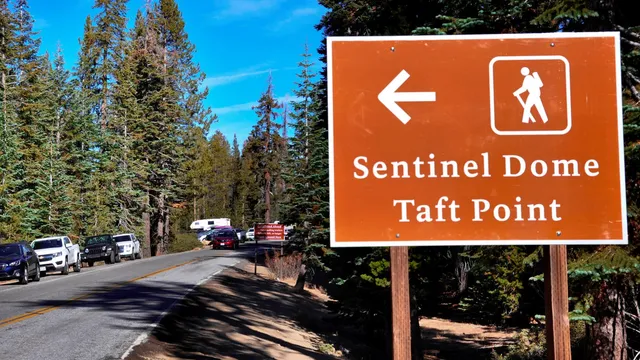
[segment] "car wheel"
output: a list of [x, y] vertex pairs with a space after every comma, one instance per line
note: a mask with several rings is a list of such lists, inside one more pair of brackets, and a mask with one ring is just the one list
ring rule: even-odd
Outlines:
[[108, 264], [113, 264], [115, 261], [115, 255], [112, 251], [111, 254], [108, 260]]
[[74, 272], [80, 272], [82, 267], [82, 263], [80, 257], [81, 256], [78, 256], [77, 260], [74, 266]]
[[119, 254], [117, 255], [116, 255], [115, 259], [115, 263], [119, 263], [121, 262], [121, 258]]
[[63, 274], [61, 275], [68, 275], [69, 273], [69, 267], [68, 262], [65, 258], [65, 263], [61, 273]]
[[36, 273], [33, 278], [33, 281], [37, 282], [40, 281], [41, 277], [40, 269], [39, 268], [39, 264], [37, 264], [36, 271]]
[[29, 282], [28, 269], [26, 266], [23, 266], [21, 270], [20, 277], [20, 281], [19, 279], [20, 284], [26, 285]]
[[93, 267], [94, 266], [94, 262], [93, 261], [89, 261], [88, 264], [89, 267]]

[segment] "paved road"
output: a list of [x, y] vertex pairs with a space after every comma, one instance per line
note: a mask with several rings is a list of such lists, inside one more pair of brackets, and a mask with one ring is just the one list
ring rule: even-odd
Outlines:
[[205, 250], [123, 262], [116, 264], [90, 268], [86, 267], [79, 273], [72, 272], [66, 276], [53, 274], [45, 277], [39, 282], [31, 282], [27, 285], [9, 284], [0, 286], [0, 358], [16, 360], [51, 359], [88, 360], [119, 359], [142, 333], [147, 331], [171, 305], [181, 298], [196, 284], [229, 266], [233, 265], [248, 255], [253, 255], [254, 249], [247, 244], [237, 251]]

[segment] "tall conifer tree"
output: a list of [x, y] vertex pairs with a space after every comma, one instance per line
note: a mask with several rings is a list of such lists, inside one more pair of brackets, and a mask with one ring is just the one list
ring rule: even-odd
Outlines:
[[280, 175], [280, 166], [279, 162], [282, 144], [280, 132], [282, 125], [276, 122], [278, 115], [278, 110], [283, 106], [274, 98], [272, 79], [271, 75], [269, 75], [267, 87], [266, 91], [261, 96], [257, 105], [253, 107], [258, 117], [257, 124], [254, 126], [250, 136], [250, 148], [256, 158], [258, 169], [262, 177], [259, 182], [263, 185], [264, 207], [264, 222], [268, 223], [272, 221], [272, 201], [271, 201], [273, 186]]

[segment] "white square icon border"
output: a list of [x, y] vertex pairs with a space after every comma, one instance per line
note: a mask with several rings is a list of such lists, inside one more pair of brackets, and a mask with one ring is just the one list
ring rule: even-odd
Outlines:
[[[546, 55], [542, 56], [498, 56], [493, 58], [489, 64], [490, 107], [491, 129], [498, 135], [518, 135], [522, 136], [531, 135], [565, 135], [571, 130], [572, 124], [570, 78], [570, 66], [569, 62], [564, 56], [556, 55]], [[494, 76], [494, 66], [497, 61], [520, 61], [522, 60], [560, 60], [565, 64], [565, 68], [567, 121], [567, 125], [565, 129], [561, 130], [535, 130], [531, 131], [521, 130], [516, 130], [504, 131], [497, 129], [495, 121]]]

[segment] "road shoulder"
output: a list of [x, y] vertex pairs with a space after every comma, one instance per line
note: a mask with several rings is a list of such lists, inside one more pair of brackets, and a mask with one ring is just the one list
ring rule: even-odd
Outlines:
[[323, 299], [309, 293], [295, 294], [290, 285], [268, 279], [264, 268], [260, 267], [257, 275], [253, 274], [254, 266], [245, 260], [235, 266], [226, 268], [223, 272], [197, 287], [178, 304], [169, 315], [165, 316], [143, 342], [133, 348], [126, 359], [131, 360], [154, 359], [162, 360], [208, 358], [225, 360], [254, 358], [288, 360], [317, 359], [334, 359], [341, 356], [324, 343], [322, 337], [308, 329], [323, 327], [323, 315], [327, 313]]

